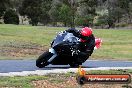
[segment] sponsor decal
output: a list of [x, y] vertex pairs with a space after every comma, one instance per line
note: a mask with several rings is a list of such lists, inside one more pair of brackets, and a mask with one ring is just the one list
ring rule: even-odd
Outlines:
[[131, 82], [131, 78], [130, 74], [86, 74], [86, 71], [82, 69], [81, 68], [80, 66], [78, 70], [78, 75], [76, 79], [77, 79], [78, 84], [82, 85], [86, 83], [117, 83], [115, 84], [125, 83], [123, 84], [130, 83]]

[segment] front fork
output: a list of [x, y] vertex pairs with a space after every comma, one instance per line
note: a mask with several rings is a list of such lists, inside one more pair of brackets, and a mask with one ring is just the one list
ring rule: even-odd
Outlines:
[[53, 54], [53, 55], [48, 61], [48, 63], [51, 63], [57, 55], [56, 51], [52, 48], [51, 49], [50, 47], [49, 52]]

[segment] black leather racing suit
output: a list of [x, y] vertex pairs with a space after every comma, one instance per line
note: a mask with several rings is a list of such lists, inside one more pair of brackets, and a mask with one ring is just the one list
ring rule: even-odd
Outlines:
[[95, 45], [95, 38], [93, 34], [87, 37], [85, 36], [84, 38], [84, 36], [80, 34], [80, 30], [77, 30], [73, 28], [66, 30], [66, 32], [73, 33], [73, 35], [81, 39], [85, 40], [85, 42], [80, 42], [80, 51], [82, 51], [78, 54], [81, 54], [78, 56], [83, 57], [87, 59], [89, 58], [89, 55], [90, 57], [93, 52]]

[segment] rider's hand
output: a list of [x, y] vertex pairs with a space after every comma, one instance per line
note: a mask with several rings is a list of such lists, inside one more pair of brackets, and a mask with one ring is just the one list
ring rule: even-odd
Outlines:
[[73, 28], [69, 28], [71, 29], [66, 30], [66, 32], [72, 33], [76, 30]]

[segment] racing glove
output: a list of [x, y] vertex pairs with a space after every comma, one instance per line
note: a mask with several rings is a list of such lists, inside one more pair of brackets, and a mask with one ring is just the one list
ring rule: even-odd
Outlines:
[[81, 35], [78, 29], [77, 31], [75, 28], [71, 28], [71, 29], [66, 30], [66, 32], [73, 33], [73, 35], [79, 38], [81, 37]]

